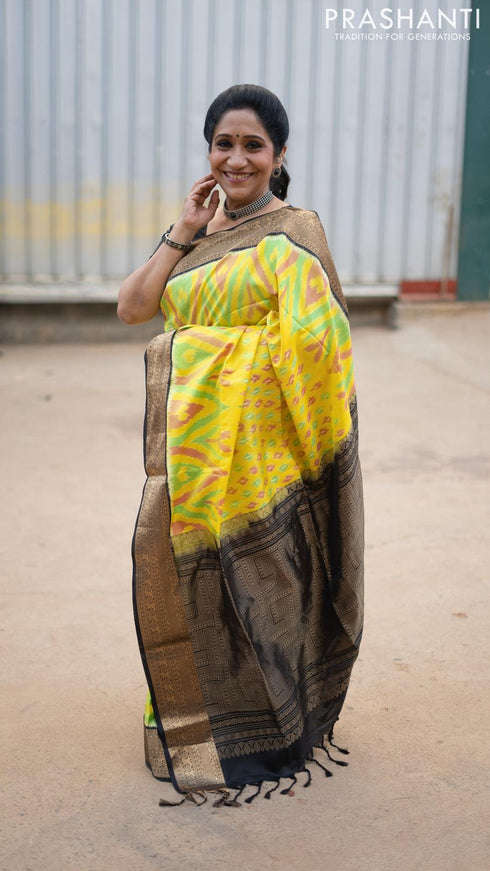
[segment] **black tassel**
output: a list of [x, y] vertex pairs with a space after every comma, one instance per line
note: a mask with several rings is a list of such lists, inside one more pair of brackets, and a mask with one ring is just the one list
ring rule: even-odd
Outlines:
[[271, 797], [271, 793], [272, 793], [278, 789], [280, 785], [280, 779], [275, 786], [269, 790], [267, 792], [264, 796], [265, 799], [270, 799]]
[[325, 774], [326, 777], [330, 777], [333, 776], [331, 771], [327, 769], [320, 763], [315, 759], [310, 760], [315, 763], [317, 765], [324, 770]]
[[291, 779], [291, 784], [286, 788], [282, 790], [281, 790], [280, 794], [284, 795], [288, 794], [292, 787], [296, 784], [297, 780], [296, 776], [292, 775], [294, 776]]
[[[187, 801], [199, 807], [208, 801], [205, 791], [196, 790], [186, 793], [180, 801], [174, 802], [162, 799], [158, 802], [160, 807], [179, 807]], [[234, 807], [242, 806], [238, 800], [247, 785], [245, 784], [238, 789], [233, 797], [228, 789], [216, 790], [209, 790], [218, 793], [220, 797], [213, 803], [213, 807], [227, 806]], [[348, 766], [348, 762], [335, 759], [331, 754], [326, 744], [326, 736], [322, 735], [321, 743], [313, 747], [325, 752], [329, 760], [336, 765], [344, 767]], [[324, 771], [326, 777], [330, 777], [334, 774], [318, 761], [314, 756], [312, 748], [307, 754], [306, 758], [309, 763], [313, 762]], [[333, 743], [333, 727], [328, 734], [328, 744], [342, 754], [348, 755], [350, 751]], [[257, 785], [256, 792], [245, 799], [245, 803], [251, 804], [261, 792], [264, 780]], [[305, 766], [299, 770], [307, 775], [307, 781], [303, 784], [304, 788], [309, 787], [312, 781], [312, 772]], [[297, 777], [293, 774], [290, 785], [281, 791], [281, 795], [288, 795], [297, 781]], [[281, 782], [280, 778], [275, 785], [265, 793], [264, 798], [269, 800], [273, 792], [279, 789]]]
[[[241, 807], [241, 804], [238, 800], [237, 802], [237, 798], [236, 794], [233, 798], [229, 796], [224, 800], [223, 804], [228, 807]], [[239, 790], [238, 793], [239, 794], [242, 790]]]
[[349, 763], [345, 761], [341, 760], [338, 760], [331, 756], [330, 752], [326, 746], [323, 747], [323, 748], [328, 757], [330, 761], [337, 765], [345, 767], [347, 767]]
[[329, 744], [343, 754], [349, 755], [349, 750], [342, 748], [337, 745], [333, 743], [333, 728], [329, 731], [328, 740]]
[[308, 775], [308, 779], [306, 783], [302, 785], [305, 787], [303, 788], [309, 787], [311, 783], [312, 777], [311, 773], [307, 767], [306, 766], [301, 770]]
[[234, 797], [234, 801], [238, 801], [237, 800], [241, 795], [243, 791], [245, 788], [246, 784], [239, 788]]
[[250, 796], [245, 799], [245, 802], [249, 804], [260, 794], [262, 788], [263, 782], [260, 782], [260, 783], [257, 790], [254, 794]]

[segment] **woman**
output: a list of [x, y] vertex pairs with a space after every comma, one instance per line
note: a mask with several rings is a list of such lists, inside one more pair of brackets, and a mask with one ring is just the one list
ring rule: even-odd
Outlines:
[[[348, 320], [341, 288], [318, 215], [284, 203], [289, 179], [283, 163], [289, 129], [286, 113], [276, 95], [258, 86], [238, 85], [220, 94], [209, 107], [204, 126], [211, 172], [193, 185], [181, 213], [148, 261], [125, 280], [120, 291], [118, 314], [125, 323], [141, 323], [163, 310], [165, 331], [147, 347], [146, 482], [133, 542], [135, 619], [149, 691], [144, 721], [146, 761], [155, 777], [170, 780], [187, 799], [207, 790], [222, 791], [219, 803], [233, 803], [228, 790], [271, 782], [266, 797], [286, 778], [304, 771], [310, 783], [309, 763], [322, 764], [312, 750], [319, 746], [331, 757], [325, 744], [342, 706], [361, 637], [363, 541], [362, 486], [357, 450], [357, 419]], [[220, 206], [217, 183], [226, 195]]]

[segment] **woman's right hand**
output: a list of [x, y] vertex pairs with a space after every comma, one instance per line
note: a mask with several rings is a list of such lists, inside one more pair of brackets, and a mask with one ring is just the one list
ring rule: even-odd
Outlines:
[[[185, 253], [162, 243], [148, 260], [126, 278], [120, 288], [118, 302], [118, 316], [124, 323], [131, 324], [143, 323], [151, 319], [158, 311], [161, 297], [171, 271]], [[213, 191], [216, 181], [211, 173], [195, 182], [186, 198], [182, 214], [170, 231], [170, 239], [185, 245], [191, 242], [198, 230], [209, 222], [215, 215], [219, 202], [218, 190]], [[204, 206], [206, 199], [211, 195], [208, 205]]]
[[[185, 200], [183, 210], [181, 216], [172, 229], [171, 238], [174, 238], [174, 229], [177, 233], [180, 229], [192, 229], [195, 233], [204, 226], [208, 224], [214, 216], [219, 204], [219, 193], [217, 189], [213, 191], [217, 184], [214, 177], [211, 173], [196, 181]], [[207, 206], [203, 205], [211, 193], [211, 196]], [[174, 241], [180, 241], [176, 236]]]

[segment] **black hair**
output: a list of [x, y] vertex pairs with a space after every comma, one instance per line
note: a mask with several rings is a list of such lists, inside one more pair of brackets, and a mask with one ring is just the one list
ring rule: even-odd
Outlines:
[[[223, 115], [230, 110], [249, 109], [254, 112], [272, 141], [275, 156], [279, 155], [287, 141], [289, 133], [289, 122], [285, 109], [276, 95], [264, 87], [251, 84], [233, 85], [218, 95], [211, 104], [207, 112], [204, 125], [204, 136], [210, 149], [215, 129], [218, 122]], [[289, 175], [282, 162], [280, 175], [276, 177], [272, 175], [270, 181], [270, 189], [280, 199], [285, 200], [290, 179]]]

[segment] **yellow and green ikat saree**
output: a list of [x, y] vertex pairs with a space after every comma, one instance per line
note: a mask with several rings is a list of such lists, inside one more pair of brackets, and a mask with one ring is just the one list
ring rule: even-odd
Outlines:
[[145, 465], [147, 476], [133, 541], [135, 621], [149, 692], [144, 716], [145, 758], [155, 777], [171, 780], [177, 791], [216, 790], [294, 777], [313, 757], [313, 750], [330, 734], [343, 704], [362, 632], [363, 541], [362, 483], [358, 457], [357, 412], [349, 326], [343, 294], [317, 213], [286, 206], [224, 231], [201, 237], [172, 271], [161, 301], [165, 331], [150, 342], [146, 354], [147, 402], [145, 425]]

